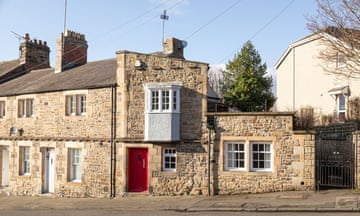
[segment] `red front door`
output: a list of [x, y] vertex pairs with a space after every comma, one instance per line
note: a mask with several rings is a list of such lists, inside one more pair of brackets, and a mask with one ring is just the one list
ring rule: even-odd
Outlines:
[[128, 151], [128, 192], [143, 192], [148, 191], [148, 177], [147, 173], [148, 167], [148, 149], [146, 148], [129, 148]]

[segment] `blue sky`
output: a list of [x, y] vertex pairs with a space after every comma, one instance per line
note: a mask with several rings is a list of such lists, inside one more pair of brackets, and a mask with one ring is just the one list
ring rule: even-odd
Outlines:
[[[149, 53], [161, 50], [162, 28], [162, 21], [159, 16], [166, 8], [169, 19], [165, 24], [165, 37], [174, 37], [185, 40], [189, 43], [184, 52], [186, 59], [204, 62], [211, 64], [224, 64], [233, 58], [247, 40], [251, 40], [263, 60], [267, 64], [269, 72], [273, 71], [274, 65], [289, 44], [311, 33], [306, 27], [306, 16], [315, 15], [317, 6], [315, 0], [85, 0], [67, 0], [66, 28], [71, 30], [85, 34], [88, 41], [88, 61], [102, 60], [115, 57], [115, 51], [126, 50]], [[19, 41], [14, 33], [21, 35], [29, 32], [31, 39], [46, 40], [51, 50], [51, 65], [55, 64], [56, 37], [64, 30], [64, 0], [0, 0], [0, 61], [10, 60], [18, 58]]]

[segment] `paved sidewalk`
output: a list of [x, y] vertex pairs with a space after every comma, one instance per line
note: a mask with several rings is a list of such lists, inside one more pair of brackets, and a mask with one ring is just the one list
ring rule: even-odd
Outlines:
[[318, 192], [311, 191], [301, 192], [296, 191], [292, 192], [269, 193], [257, 194], [246, 194], [227, 196], [214, 196], [210, 197], [202, 196], [183, 196], [165, 197], [163, 196], [155, 197], [147, 195], [131, 195], [112, 199], [84, 198], [57, 198], [50, 196], [37, 196], [33, 197], [17, 196], [0, 196], [0, 210], [3, 209], [111, 209], [115, 210], [128, 209], [138, 209], [197, 212], [204, 211], [260, 211], [264, 212], [287, 211], [326, 211], [330, 212], [339, 211], [353, 211], [360, 212], [360, 192], [349, 190], [327, 190]]

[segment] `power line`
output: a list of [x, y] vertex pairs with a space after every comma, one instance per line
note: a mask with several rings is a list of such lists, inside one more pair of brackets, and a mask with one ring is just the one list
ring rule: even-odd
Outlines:
[[233, 4], [231, 5], [227, 8], [217, 15], [207, 23], [202, 26], [196, 30], [184, 39], [187, 40], [206, 27], [222, 16], [233, 8], [241, 2], [243, 0], [238, 0]]
[[[123, 34], [118, 35], [118, 39], [120, 37], [122, 37], [134, 30], [136, 30], [140, 27], [144, 25], [153, 20], [158, 19], [159, 15], [157, 14], [155, 15], [150, 17], [144, 21], [138, 24], [133, 26], [132, 28], [128, 30], [123, 32]], [[168, 0], [167, 2], [160, 4], [135, 18], [130, 20], [127, 22], [122, 26], [119, 27], [122, 28], [126, 25], [139, 19], [145, 15], [146, 14], [148, 14], [154, 10], [166, 4], [172, 0]], [[166, 11], [170, 11], [185, 1], [186, 0], [181, 0], [179, 1], [178, 1], [174, 4], [170, 6], [165, 9]], [[115, 31], [115, 29], [111, 30], [106, 33], [108, 34], [111, 32]], [[109, 39], [107, 42], [111, 42]]]
[[[248, 39], [251, 40], [252, 40], [265, 29], [274, 21], [286, 11], [296, 0], [292, 0], [273, 17], [258, 30]], [[241, 48], [238, 48], [235, 50], [230, 54], [223, 58], [220, 62], [221, 63], [225, 61], [225, 60], [229, 58], [229, 56], [236, 52], [236, 51], [240, 49]]]
[[[120, 30], [124, 28], [128, 25], [135, 22], [135, 21], [139, 20], [146, 15], [147, 15], [158, 9], [163, 7], [171, 1], [173, 0], [167, 0], [149, 9], [137, 16], [126, 21], [122, 24], [112, 29], [108, 30], [105, 34], [108, 34], [109, 34], [118, 30]], [[133, 30], [135, 30], [139, 27], [144, 25], [154, 19], [158, 18], [158, 14], [155, 15], [148, 18], [143, 22], [131, 28], [130, 30], [126, 31], [122, 34], [119, 36], [123, 36], [125, 35]], [[186, 0], [180, 0], [173, 5], [165, 9], [168, 11], [174, 8]], [[103, 34], [102, 34], [95, 38], [102, 37], [104, 34]]]
[[113, 32], [119, 29], [121, 29], [130, 24], [138, 20], [148, 14], [157, 9], [162, 7], [166, 4], [172, 0], [167, 0], [149, 9], [135, 17], [132, 18], [126, 21], [120, 25], [106, 32], [106, 34]]

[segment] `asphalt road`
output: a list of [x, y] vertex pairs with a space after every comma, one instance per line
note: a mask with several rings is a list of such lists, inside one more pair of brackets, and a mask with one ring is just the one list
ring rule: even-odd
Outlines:
[[183, 216], [187, 215], [192, 216], [219, 216], [217, 215], [226, 216], [270, 216], [274, 215], [279, 216], [356, 216], [360, 214], [357, 212], [180, 212], [157, 210], [106, 210], [102, 209], [80, 210], [50, 210], [24, 210], [6, 209], [4, 210], [0, 210], [0, 216], [24, 216], [22, 215], [31, 216], [97, 216], [101, 215], [112, 216], [150, 216], [154, 215], [159, 216]]

